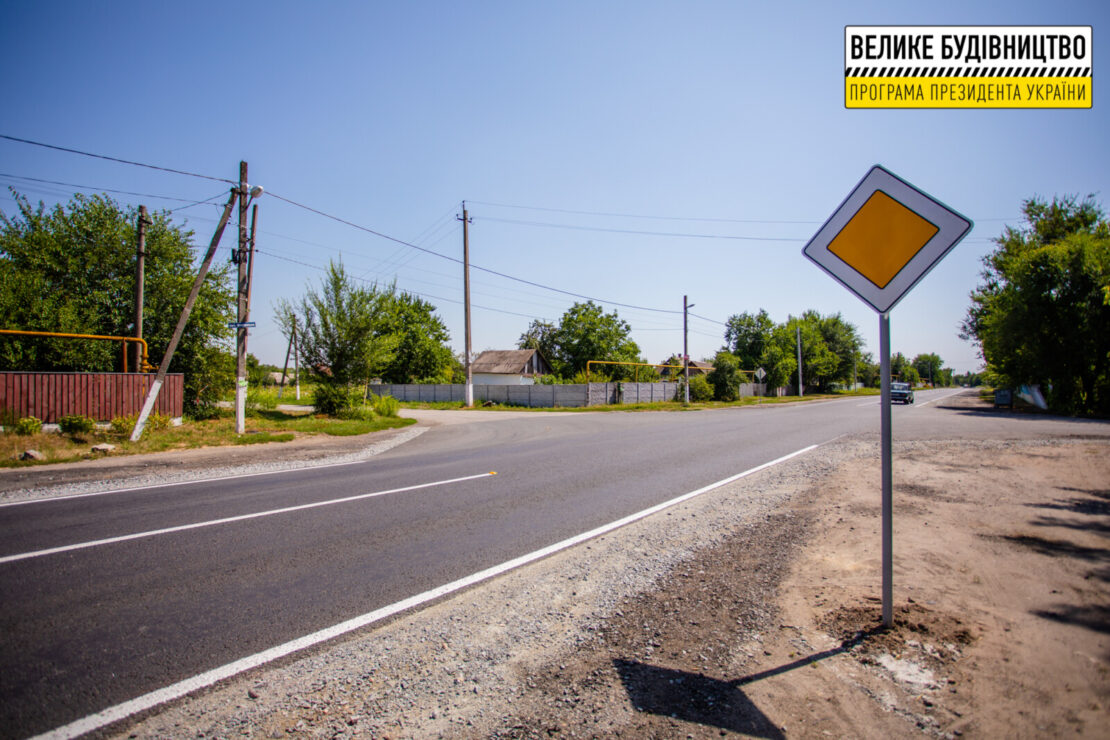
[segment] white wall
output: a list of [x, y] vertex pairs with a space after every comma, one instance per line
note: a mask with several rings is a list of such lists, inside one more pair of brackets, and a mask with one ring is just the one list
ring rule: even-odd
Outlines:
[[482, 384], [487, 385], [534, 385], [534, 378], [521, 375], [484, 373], [472, 373], [472, 382], [476, 385]]

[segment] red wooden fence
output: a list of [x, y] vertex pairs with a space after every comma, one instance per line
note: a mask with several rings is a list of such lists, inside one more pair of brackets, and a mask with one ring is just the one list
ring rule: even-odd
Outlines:
[[[85, 415], [97, 421], [110, 421], [113, 417], [137, 414], [156, 374], [129, 373], [0, 372], [0, 410], [13, 414], [17, 418], [33, 416], [46, 423], [56, 423], [61, 417], [69, 415]], [[159, 413], [175, 418], [183, 415], [183, 374], [167, 374], [154, 410]]]

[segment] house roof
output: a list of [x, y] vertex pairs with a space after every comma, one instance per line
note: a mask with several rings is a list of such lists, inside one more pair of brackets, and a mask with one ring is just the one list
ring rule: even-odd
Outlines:
[[521, 349], [519, 350], [488, 350], [481, 353], [471, 364], [471, 372], [476, 373], [503, 374], [522, 374], [526, 372], [526, 368], [533, 355], [538, 354], [536, 349]]
[[[706, 375], [714, 370], [713, 364], [708, 362], [690, 360], [689, 365], [691, 375], [695, 375], [702, 374]], [[668, 376], [672, 374], [679, 375], [683, 374], [682, 369], [666, 367], [661, 370], [661, 375]]]

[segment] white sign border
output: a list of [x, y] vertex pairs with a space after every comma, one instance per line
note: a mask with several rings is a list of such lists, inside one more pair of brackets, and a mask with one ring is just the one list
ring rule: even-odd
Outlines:
[[[805, 256], [879, 313], [887, 313], [957, 244], [969, 233], [973, 226], [972, 221], [902, 179], [880, 165], [875, 164], [801, 251]], [[880, 190], [938, 228], [937, 232], [884, 287], [880, 288], [829, 250], [830, 244], [874, 193]]]

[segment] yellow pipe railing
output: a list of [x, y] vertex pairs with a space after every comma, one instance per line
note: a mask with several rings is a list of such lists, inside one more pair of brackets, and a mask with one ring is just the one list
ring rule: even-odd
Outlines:
[[589, 360], [586, 366], [586, 375], [587, 383], [589, 383], [590, 373], [590, 367], [592, 364], [619, 365], [626, 365], [647, 367], [660, 368], [673, 368], [682, 369], [682, 365], [655, 364], [649, 363], [624, 362], [614, 361], [599, 361]]
[[0, 330], [0, 335], [14, 335], [102, 340], [117, 341], [122, 342], [123, 356], [123, 372], [128, 372], [127, 355], [127, 342], [138, 342], [142, 347], [140, 372], [149, 373], [157, 368], [150, 364], [148, 358], [148, 345], [144, 339], [137, 337], [97, 335], [68, 333], [15, 330]]

